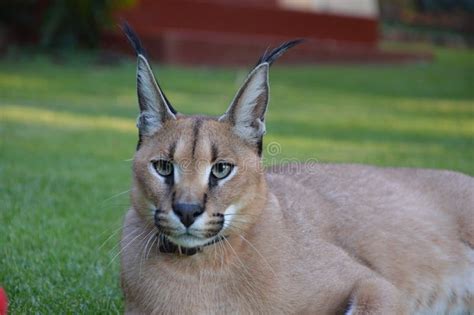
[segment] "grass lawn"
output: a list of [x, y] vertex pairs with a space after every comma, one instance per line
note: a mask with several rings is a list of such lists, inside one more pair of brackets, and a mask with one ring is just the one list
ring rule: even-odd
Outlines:
[[[12, 314], [39, 313], [122, 313], [123, 304], [119, 284], [118, 243], [121, 219], [127, 207], [132, 158], [137, 138], [134, 125], [137, 109], [135, 90], [135, 65], [132, 60], [115, 67], [97, 66], [89, 56], [77, 55], [74, 61], [56, 64], [43, 56], [22, 55], [0, 61], [0, 280], [10, 297]], [[271, 71], [271, 100], [267, 120], [266, 144], [277, 142], [281, 149], [280, 154], [266, 157], [266, 164], [289, 159], [366, 163], [383, 165], [454, 169], [474, 176], [474, 53], [470, 51], [436, 50], [436, 62], [429, 64], [373, 66], [312, 66], [289, 68], [277, 65]], [[248, 70], [165, 67], [155, 66], [154, 70], [172, 103], [183, 113], [222, 114]]]

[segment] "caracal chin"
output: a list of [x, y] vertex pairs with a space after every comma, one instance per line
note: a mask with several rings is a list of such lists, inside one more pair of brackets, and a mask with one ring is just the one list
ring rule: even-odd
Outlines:
[[265, 168], [261, 164], [265, 117], [269, 100], [269, 69], [274, 60], [299, 41], [292, 41], [264, 54], [250, 73], [225, 112], [218, 117], [184, 115], [175, 110], [155, 79], [140, 42], [129, 26], [123, 27], [138, 56], [137, 86], [140, 114], [138, 118], [139, 141], [133, 162], [133, 182], [131, 192], [131, 206], [125, 218], [121, 243], [121, 280], [127, 314], [446, 314], [474, 314], [474, 179], [452, 171], [399, 168], [386, 168], [349, 164], [295, 164]]

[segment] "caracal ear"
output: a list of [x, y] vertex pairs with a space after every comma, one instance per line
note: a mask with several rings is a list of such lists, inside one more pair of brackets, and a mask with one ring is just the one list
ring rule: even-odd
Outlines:
[[160, 88], [154, 76], [146, 58], [142, 55], [138, 55], [137, 72], [137, 91], [140, 110], [140, 114], [137, 121], [137, 126], [141, 135], [150, 136], [160, 129], [164, 122], [169, 119], [176, 119], [175, 115], [176, 113], [167, 100], [164, 94]]
[[262, 138], [266, 131], [265, 124], [265, 115], [269, 100], [269, 68], [272, 63], [287, 50], [301, 42], [303, 40], [294, 40], [284, 43], [270, 52], [266, 52], [259, 60], [256, 66], [250, 73], [242, 86], [237, 93], [227, 111], [219, 119], [219, 121], [230, 123], [233, 127], [234, 133], [252, 145], [256, 145], [260, 156], [261, 152]]
[[139, 130], [140, 140], [142, 136], [151, 136], [160, 129], [165, 121], [171, 119], [175, 119], [176, 112], [167, 99], [160, 87], [154, 76], [145, 54], [144, 50], [138, 37], [130, 26], [124, 22], [123, 30], [129, 41], [137, 54], [137, 90], [140, 114], [137, 120], [137, 126]]
[[219, 121], [224, 121], [230, 123], [233, 127], [234, 132], [243, 139], [252, 144], [258, 144], [265, 132], [264, 118], [269, 99], [269, 85], [268, 83], [269, 63], [262, 63], [255, 68], [249, 75], [244, 83], [237, 93], [225, 114], [219, 118]]

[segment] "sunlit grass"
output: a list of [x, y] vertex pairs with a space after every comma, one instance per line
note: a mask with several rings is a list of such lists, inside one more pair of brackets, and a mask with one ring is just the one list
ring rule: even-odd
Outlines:
[[40, 126], [70, 129], [72, 128], [89, 129], [95, 130], [100, 129], [112, 131], [127, 132], [132, 133], [136, 131], [133, 120], [120, 118], [100, 116], [90, 116], [78, 114], [73, 114], [28, 107], [22, 106], [7, 105], [2, 108], [2, 115], [0, 119], [1, 120], [32, 125], [40, 125]]
[[[21, 55], [0, 62], [0, 281], [10, 295], [12, 314], [37, 313], [116, 313], [122, 311], [117, 259], [111, 262], [117, 251], [118, 234], [111, 235], [118, 229], [128, 204], [131, 164], [137, 137], [134, 125], [137, 112], [134, 62], [126, 62], [115, 67], [97, 66], [91, 57], [76, 55], [62, 65], [53, 63], [45, 56]], [[437, 60], [431, 64], [376, 66], [313, 66], [290, 68], [276, 65], [271, 72], [271, 101], [268, 114], [266, 145], [277, 143], [281, 151], [275, 155], [267, 153], [264, 160], [267, 164], [298, 160], [362, 163], [379, 165], [453, 169], [474, 175], [474, 54], [470, 51], [437, 50]], [[248, 70], [238, 69], [181, 68], [155, 65], [154, 70], [171, 101], [182, 112], [218, 115], [225, 110]]]

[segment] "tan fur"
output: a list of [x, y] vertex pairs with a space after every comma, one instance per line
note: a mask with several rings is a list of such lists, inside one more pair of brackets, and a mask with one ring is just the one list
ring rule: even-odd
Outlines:
[[[332, 314], [343, 310], [351, 299], [357, 302], [357, 314], [412, 314], [430, 306], [432, 297], [443, 293], [443, 280], [469, 269], [474, 272], [474, 262], [467, 257], [474, 244], [473, 178], [455, 172], [411, 169], [387, 169], [357, 165], [288, 165], [262, 172], [256, 154], [237, 138], [225, 124], [201, 118], [181, 118], [164, 127], [160, 134], [148, 140], [137, 153], [134, 163], [135, 182], [132, 195], [133, 206], [126, 216], [122, 244], [122, 281], [128, 310], [146, 313], [289, 313]], [[228, 240], [204, 248], [203, 252], [191, 257], [157, 253], [156, 243], [144, 245], [156, 231], [146, 203], [151, 200], [156, 204], [166, 204], [168, 196], [150, 175], [147, 167], [149, 158], [164, 151], [170, 142], [177, 141], [176, 162], [190, 160], [193, 125], [197, 119], [202, 120], [195, 160], [208, 161], [210, 157], [210, 143], [216, 143], [223, 157], [247, 166], [210, 198], [206, 211], [215, 212], [224, 209], [231, 203], [239, 202], [245, 205], [240, 211]], [[196, 182], [197, 175], [190, 171], [188, 188], [200, 194], [207, 189]], [[472, 291], [456, 297], [456, 301], [463, 299], [472, 308], [474, 304]]]
[[[345, 164], [291, 164], [264, 169], [259, 154], [258, 143], [265, 129], [263, 117], [268, 99], [268, 63], [264, 63], [251, 73], [228, 111], [220, 119], [174, 114], [163, 97], [155, 101], [162, 93], [148, 91], [159, 86], [146, 81], [153, 77], [145, 58], [141, 58], [138, 70], [141, 115], [138, 125], [141, 132], [141, 143], [133, 161], [132, 205], [125, 217], [121, 247], [121, 280], [128, 314], [474, 314], [474, 178], [459, 173], [436, 170], [383, 168]], [[227, 236], [225, 240], [202, 247], [202, 251], [192, 256], [159, 251], [160, 239], [157, 234], [164, 235], [183, 247], [202, 246], [220, 235]], [[186, 231], [173, 211], [176, 202], [204, 205], [204, 211]], [[235, 165], [235, 174], [212, 187], [208, 171], [220, 160]], [[165, 182], [152, 166], [157, 159], [166, 159], [174, 164], [173, 182]], [[217, 213], [224, 218], [223, 228], [216, 220]]]

